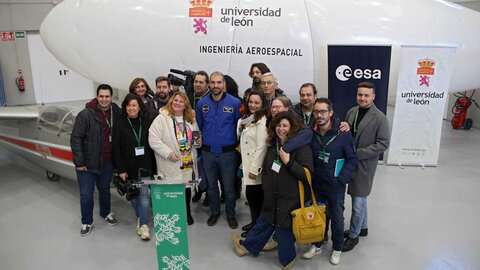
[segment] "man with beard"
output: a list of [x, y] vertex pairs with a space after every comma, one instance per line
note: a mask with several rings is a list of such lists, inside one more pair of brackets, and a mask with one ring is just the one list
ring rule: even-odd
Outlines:
[[250, 70], [249, 75], [252, 79], [252, 84], [251, 88], [248, 89], [244, 92], [255, 90], [261, 90], [260, 85], [260, 79], [261, 75], [270, 72], [270, 70], [265, 63], [253, 63], [251, 66]]
[[235, 229], [239, 226], [235, 216], [236, 195], [235, 190], [236, 156], [235, 149], [237, 144], [236, 125], [238, 120], [241, 116], [240, 109], [241, 101], [225, 92], [225, 82], [223, 74], [217, 71], [211, 74], [210, 79], [210, 94], [199, 100], [196, 106], [196, 117], [198, 126], [202, 133], [202, 155], [204, 171], [208, 185], [208, 196], [211, 215], [207, 222], [208, 227], [216, 224], [220, 216], [220, 196], [217, 181], [220, 177], [223, 181], [225, 194], [225, 207], [228, 224], [231, 229]]
[[168, 78], [164, 76], [160, 76], [155, 79], [156, 87], [156, 93], [153, 98], [148, 101], [147, 106], [147, 110], [149, 117], [151, 123], [159, 113], [159, 111], [168, 101], [171, 95], [170, 83]]
[[197, 72], [196, 72], [193, 78], [193, 92], [187, 92], [187, 95], [189, 99], [189, 101], [191, 105], [194, 110], [196, 109], [196, 105], [200, 99], [209, 94], [209, 79], [208, 75], [205, 71], [201, 70]]
[[[200, 99], [206, 96], [210, 93], [209, 86], [209, 79], [208, 75], [205, 71], [201, 70], [194, 75], [193, 92], [186, 92], [193, 109], [196, 110], [196, 105]], [[199, 176], [202, 180], [199, 184], [197, 190], [192, 198], [192, 202], [198, 202], [202, 196], [203, 193], [206, 193], [208, 186], [207, 180], [204, 176], [203, 167], [203, 161], [201, 157], [201, 151], [197, 151], [197, 157]], [[203, 206], [208, 206], [208, 194], [203, 202]]]
[[363, 82], [358, 85], [357, 92], [357, 100], [358, 106], [353, 107], [347, 112], [346, 119], [350, 126], [355, 140], [359, 161], [359, 168], [353, 173], [351, 182], [348, 186], [348, 192], [351, 196], [352, 200], [352, 212], [350, 222], [350, 229], [344, 233], [345, 239], [343, 250], [345, 252], [352, 250], [359, 241], [359, 236], [368, 236], [367, 209], [367, 197], [370, 193], [372, 189], [374, 177], [380, 154], [384, 152], [389, 146], [390, 138], [389, 125], [385, 114], [377, 108], [373, 102], [375, 98], [375, 85], [369, 82]]
[[300, 98], [300, 102], [294, 106], [293, 111], [297, 113], [302, 119], [305, 126], [312, 126], [314, 122], [314, 118], [312, 114], [313, 108], [314, 103], [317, 95], [317, 90], [314, 84], [310, 83], [304, 83], [300, 88], [299, 92]]
[[[350, 179], [352, 173], [356, 168], [358, 161], [354, 145], [354, 141], [351, 133], [340, 131], [340, 122], [338, 118], [334, 117], [334, 113], [331, 101], [326, 98], [320, 98], [315, 101], [312, 114], [315, 118], [315, 122], [313, 126], [314, 135], [311, 142], [311, 146], [314, 159], [314, 164], [315, 168], [312, 182], [315, 195], [318, 201], [325, 203], [327, 207], [327, 229], [330, 219], [331, 223], [333, 248], [330, 258], [330, 262], [335, 265], [339, 263], [344, 241], [343, 235], [344, 223], [344, 203], [346, 186]], [[314, 243], [309, 250], [303, 254], [303, 258], [308, 259], [312, 258], [322, 252], [322, 242]]]

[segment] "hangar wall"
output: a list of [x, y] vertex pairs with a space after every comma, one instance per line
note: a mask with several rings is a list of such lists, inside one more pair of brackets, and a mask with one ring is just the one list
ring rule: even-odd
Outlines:
[[[30, 90], [33, 89], [33, 80], [27, 41], [27, 37], [19, 38], [14, 42], [4, 42], [0, 41], [0, 62], [4, 83], [7, 105], [12, 105], [31, 104], [39, 101], [35, 101], [35, 92]], [[53, 7], [62, 0], [49, 1], [43, 0], [0, 0], [0, 32], [14, 31], [38, 31], [41, 23], [44, 18]], [[22, 69], [27, 91], [20, 93], [15, 84], [15, 79], [18, 75], [17, 70]], [[480, 111], [476, 108], [470, 108], [468, 116], [474, 120], [474, 127], [480, 128]], [[469, 8], [476, 10], [480, 12], [480, 1], [456, 1], [452, 1]], [[456, 99], [453, 95], [450, 95], [449, 102], [447, 109], [447, 120], [452, 118], [451, 110]], [[476, 96], [480, 98], [480, 91]]]

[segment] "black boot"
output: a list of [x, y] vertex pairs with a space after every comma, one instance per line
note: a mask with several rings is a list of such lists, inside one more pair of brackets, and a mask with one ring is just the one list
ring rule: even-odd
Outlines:
[[187, 219], [187, 223], [188, 225], [192, 225], [194, 222], [193, 217], [191, 215], [191, 209], [190, 205], [191, 195], [191, 188], [185, 188], [186, 205]]
[[195, 192], [194, 196], [192, 198], [192, 202], [198, 202], [201, 198], [204, 192], [204, 190], [203, 192], [200, 188], [199, 190]]

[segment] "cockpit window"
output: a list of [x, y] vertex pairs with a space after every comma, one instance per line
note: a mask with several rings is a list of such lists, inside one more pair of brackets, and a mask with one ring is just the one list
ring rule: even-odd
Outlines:
[[72, 131], [76, 116], [78, 112], [76, 109], [68, 107], [58, 106], [50, 106], [46, 108], [41, 114], [39, 123], [40, 127], [45, 128], [58, 132], [58, 134], [63, 133], [71, 133]]

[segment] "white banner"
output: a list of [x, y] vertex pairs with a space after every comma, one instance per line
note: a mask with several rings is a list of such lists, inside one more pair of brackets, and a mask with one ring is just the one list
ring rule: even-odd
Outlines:
[[441, 136], [442, 118], [448, 93], [456, 49], [452, 47], [414, 47], [406, 46], [401, 48], [401, 58], [397, 91], [397, 95], [387, 165], [404, 165], [437, 166]]

